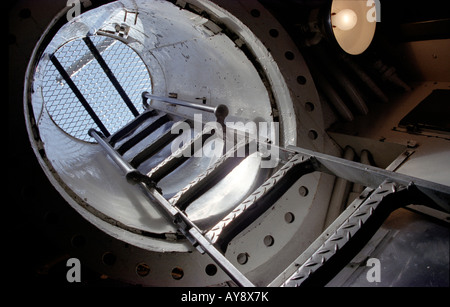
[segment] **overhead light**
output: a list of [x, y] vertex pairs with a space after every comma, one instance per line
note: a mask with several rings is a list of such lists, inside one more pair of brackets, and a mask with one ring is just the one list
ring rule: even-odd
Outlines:
[[356, 25], [358, 21], [358, 18], [356, 14], [353, 10], [349, 9], [345, 9], [343, 10], [342, 10], [337, 13], [332, 13], [331, 16], [331, 22], [332, 26], [344, 31], [352, 30]]
[[314, 6], [302, 1], [301, 3], [303, 8], [310, 11], [308, 21], [304, 23], [301, 29], [304, 35], [306, 45], [310, 46], [318, 44], [323, 38], [335, 43], [348, 54], [355, 55], [363, 53], [370, 45], [374, 37], [376, 25], [376, 18], [373, 16], [376, 12], [374, 5], [379, 5], [379, 1], [367, 0], [322, 0], [314, 2]]
[[372, 19], [368, 17], [368, 13], [371, 8], [368, 4], [368, 0], [333, 0], [331, 4], [330, 17], [327, 21], [328, 30], [330, 30], [339, 46], [346, 52], [353, 55], [361, 54], [368, 48], [372, 41], [375, 33], [376, 23]]

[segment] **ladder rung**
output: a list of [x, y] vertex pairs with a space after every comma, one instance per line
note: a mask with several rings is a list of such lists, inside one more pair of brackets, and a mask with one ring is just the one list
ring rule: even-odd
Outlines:
[[170, 121], [170, 119], [167, 114], [163, 114], [158, 117], [151, 123], [143, 129], [137, 133], [127, 140], [116, 149], [119, 153], [120, 154], [122, 155], [141, 141], [146, 137], [161, 127], [166, 123]]
[[[240, 145], [239, 144], [222, 156], [210, 167], [196, 178], [169, 200], [170, 204], [175, 205], [184, 210], [189, 204], [225, 177], [248, 156], [248, 151], [249, 143], [246, 142]], [[243, 147], [245, 147], [245, 156], [239, 157], [236, 153]]]
[[150, 171], [147, 175], [151, 178], [151, 180], [157, 183], [163, 178], [172, 172], [187, 160], [194, 155], [196, 148], [202, 148], [207, 139], [214, 135], [213, 131], [208, 132], [204, 131], [195, 136], [190, 142], [186, 144], [181, 148], [167, 158], [157, 166]]
[[159, 137], [153, 142], [148, 146], [133, 157], [130, 161], [131, 165], [136, 168], [145, 161], [147, 160], [165, 147], [180, 135], [172, 134], [172, 130], [178, 131], [177, 126], [183, 126], [187, 123], [188, 125], [192, 126], [192, 124], [189, 120], [184, 121], [176, 122], [172, 127], [172, 128], [167, 131]]
[[127, 136], [132, 133], [143, 124], [144, 121], [158, 114], [155, 110], [151, 109], [146, 111], [122, 128], [113, 134], [110, 138], [109, 143], [113, 146], [118, 142]]

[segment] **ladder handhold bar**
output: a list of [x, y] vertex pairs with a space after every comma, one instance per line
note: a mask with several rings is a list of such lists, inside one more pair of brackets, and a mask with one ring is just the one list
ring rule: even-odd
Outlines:
[[194, 103], [186, 101], [168, 97], [164, 97], [153, 95], [147, 92], [142, 92], [143, 103], [146, 108], [150, 108], [147, 102], [148, 99], [152, 99], [160, 101], [169, 104], [177, 105], [194, 109], [214, 114], [216, 118], [217, 122], [224, 126], [224, 122], [229, 113], [228, 107], [222, 104], [215, 107], [204, 105]]

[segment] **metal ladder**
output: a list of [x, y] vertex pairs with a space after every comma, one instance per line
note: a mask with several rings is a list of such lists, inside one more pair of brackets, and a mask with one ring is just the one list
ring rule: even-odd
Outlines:
[[[140, 117], [109, 138], [92, 129], [88, 131], [122, 170], [130, 182], [141, 185], [150, 192], [151, 197], [150, 201], [161, 207], [172, 219], [178, 230], [182, 234], [202, 253], [208, 254], [230, 277], [238, 286], [249, 286], [253, 285], [241, 272], [224, 257], [221, 250], [233, 237], [252, 222], [287, 191], [301, 176], [315, 171], [327, 173], [370, 187], [357, 201], [357, 207], [353, 206], [345, 213], [348, 217], [320, 247], [311, 254], [309, 258], [283, 285], [295, 286], [321, 283], [330, 278], [323, 275], [329, 275], [351, 259], [352, 251], [357, 250], [374, 233], [389, 214], [396, 209], [415, 202], [438, 207], [449, 212], [450, 192], [449, 187], [404, 175], [296, 147], [278, 148], [282, 167], [217, 224], [207, 231], [202, 231], [186, 215], [183, 210], [191, 200], [196, 198], [205, 191], [205, 185], [217, 181], [225, 176], [233, 163], [233, 152], [237, 150], [238, 144], [199, 176], [194, 183], [167, 201], [157, 186], [158, 181], [182, 164], [187, 158], [176, 152], [171, 155], [147, 174], [142, 174], [136, 170], [136, 159], [139, 163], [145, 158], [151, 158], [157, 148], [167, 145], [167, 141], [175, 136], [168, 132], [145, 149], [129, 162], [124, 160], [120, 153], [123, 147], [129, 148], [152, 129], [146, 129], [132, 137], [118, 149], [114, 148], [113, 144], [140, 124], [143, 119], [155, 111], [149, 108]], [[207, 107], [169, 98], [159, 97], [144, 93], [142, 98], [159, 100], [168, 103], [197, 108], [210, 112], [225, 114], [226, 107], [222, 106], [217, 108]], [[181, 152], [192, 152], [195, 142], [204, 141], [212, 132], [201, 132], [181, 148]], [[220, 108], [224, 113], [217, 112]]]
[[[100, 130], [90, 129], [88, 133], [92, 136], [125, 175], [130, 184], [138, 185], [147, 191], [146, 195], [151, 203], [160, 207], [173, 222], [177, 229], [200, 253], [209, 255], [226, 274], [239, 286], [249, 287], [255, 285], [223, 255], [224, 246], [242, 230], [251, 223], [282, 196], [303, 175], [314, 172], [324, 172], [366, 186], [366, 190], [352, 203], [326, 231], [328, 235], [323, 234], [298, 258], [303, 264], [294, 268], [287, 268], [288, 278], [278, 282], [285, 286], [321, 285], [325, 283], [345, 265], [370, 238], [389, 214], [396, 209], [413, 203], [426, 205], [450, 212], [450, 187], [340, 158], [292, 146], [284, 148], [266, 144], [256, 138], [247, 137], [243, 142], [234, 144], [233, 148], [224, 154], [201, 174], [187, 187], [168, 200], [163, 195], [158, 186], [160, 180], [175, 170], [187, 160], [197, 146], [203, 146], [204, 141], [215, 134], [214, 129], [204, 130], [146, 174], [142, 173], [136, 168], [174, 140], [178, 135], [172, 134], [170, 129], [130, 158], [125, 159], [124, 154], [133, 148], [143, 139], [174, 118], [165, 111], [159, 111], [149, 105], [148, 99], [157, 100], [164, 104], [176, 105], [214, 114], [217, 122], [223, 129], [231, 129], [224, 124], [229, 109], [223, 105], [213, 107], [180, 100], [175, 98], [157, 96], [144, 92], [142, 98], [146, 110], [139, 115], [131, 104], [124, 100], [136, 118], [111, 136], [108, 132], [56, 58], [51, 56], [52, 62], [94, 120]], [[279, 168], [259, 187], [214, 226], [207, 230], [202, 230], [185, 214], [184, 209], [195, 199], [224, 177], [241, 162], [234, 154], [238, 149], [248, 146], [250, 142], [256, 142], [256, 146], [274, 146], [279, 153]], [[98, 61], [102, 63], [101, 56], [87, 38], [86, 42]], [[189, 124], [192, 128], [192, 120], [186, 117], [173, 125]], [[116, 83], [116, 88], [120, 93], [120, 86], [113, 76], [109, 75], [111, 82]], [[104, 66], [105, 74], [108, 69]]]

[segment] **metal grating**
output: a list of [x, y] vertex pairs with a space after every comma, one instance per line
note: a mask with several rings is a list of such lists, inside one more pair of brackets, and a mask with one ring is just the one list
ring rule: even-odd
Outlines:
[[[69, 42], [60, 47], [54, 54], [58, 59], [73, 81], [102, 122], [112, 134], [132, 120], [134, 116], [130, 111], [102, 68], [82, 39], [77, 39]], [[61, 75], [51, 62], [48, 62], [44, 76], [43, 93], [46, 109], [55, 123], [68, 134], [83, 141], [94, 141], [87, 133], [90, 128], [98, 128], [95, 123], [66, 82], [62, 79]], [[143, 111], [141, 93], [151, 89], [151, 79], [146, 66], [137, 53], [125, 44], [111, 38], [98, 36], [92, 36], [91, 40], [101, 54], [103, 58], [133, 104], [140, 113]]]

